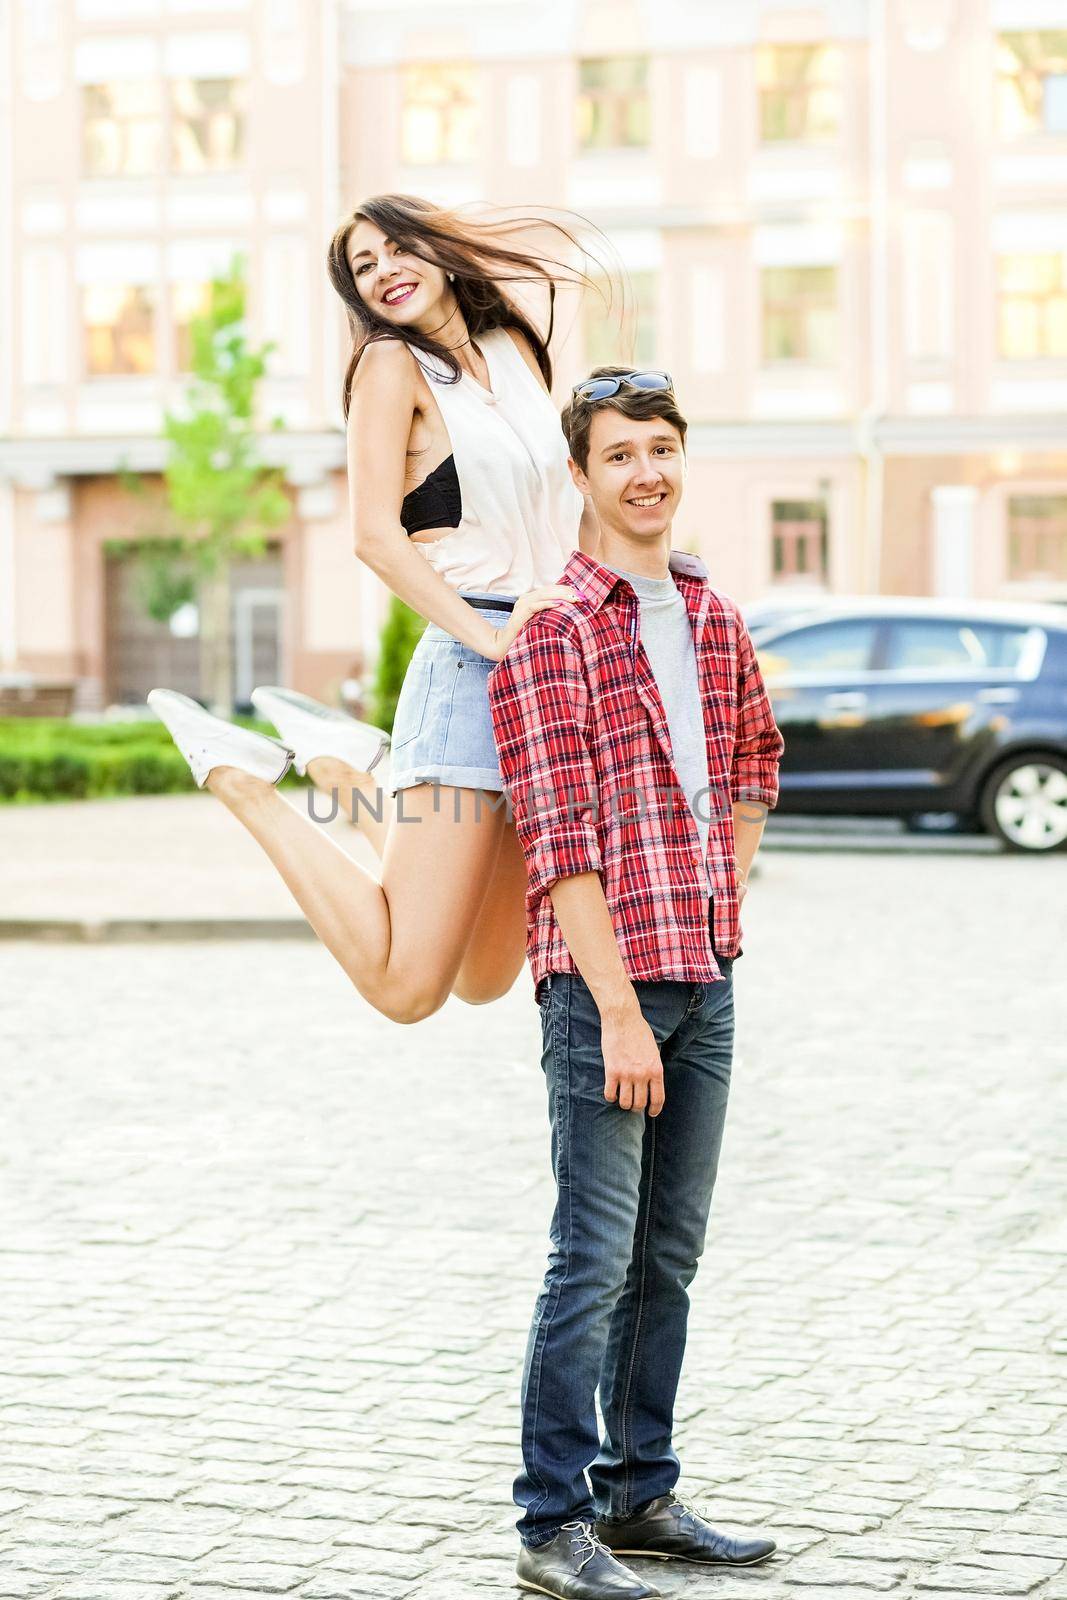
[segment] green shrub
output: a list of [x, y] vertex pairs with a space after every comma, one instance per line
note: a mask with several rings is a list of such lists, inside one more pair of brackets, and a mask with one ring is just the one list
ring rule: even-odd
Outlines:
[[[186, 763], [160, 722], [77, 724], [61, 719], [0, 718], [0, 803], [193, 792], [196, 785]], [[241, 725], [270, 733], [269, 726], [250, 717], [235, 718]], [[305, 783], [291, 770], [283, 785]]]
[[371, 723], [391, 733], [400, 691], [413, 651], [426, 626], [426, 621], [394, 595], [390, 601], [386, 618], [380, 637], [380, 649], [368, 713]]
[[0, 746], [0, 798], [17, 799], [32, 797], [45, 797], [59, 799], [81, 798], [88, 795], [90, 763], [84, 754], [55, 751], [51, 753], [38, 749], [11, 750]]

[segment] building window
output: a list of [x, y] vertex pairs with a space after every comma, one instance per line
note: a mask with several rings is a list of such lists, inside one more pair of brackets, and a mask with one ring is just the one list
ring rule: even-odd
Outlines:
[[841, 95], [842, 57], [839, 48], [827, 45], [782, 44], [758, 46], [756, 57], [760, 136], [763, 143], [815, 143], [835, 140], [840, 131], [842, 99]]
[[206, 316], [211, 309], [211, 287], [209, 283], [184, 282], [171, 285], [171, 311], [174, 334], [174, 371], [185, 375], [192, 371], [193, 346], [192, 341], [192, 325], [195, 320]]
[[998, 256], [998, 350], [1001, 357], [1008, 360], [1067, 358], [1067, 252], [1050, 253]]
[[[201, 677], [198, 601], [187, 602], [165, 622], [157, 621], [146, 612], [142, 590], [144, 572], [133, 545], [126, 555], [108, 553], [105, 557], [104, 654], [107, 667], [107, 698], [110, 702], [140, 705], [153, 685], [163, 683], [195, 698], [207, 692]], [[232, 655], [236, 708], [241, 713], [251, 713], [250, 688], [257, 683], [285, 681], [282, 642], [283, 585], [281, 547], [272, 540], [258, 557], [238, 557], [231, 563], [232, 619]], [[196, 572], [191, 563], [179, 563], [179, 570], [195, 578]]]
[[1009, 543], [1008, 577], [1013, 581], [1067, 582], [1067, 494], [1012, 496], [1008, 503]]
[[658, 279], [654, 270], [632, 271], [627, 276], [625, 304], [615, 303], [607, 310], [607, 292], [603, 285], [598, 285], [602, 293], [587, 293], [583, 305], [583, 327], [586, 363], [589, 368], [604, 365], [620, 365], [632, 361], [634, 368], [653, 366], [656, 360], [656, 302]]
[[162, 126], [158, 85], [154, 80], [127, 80], [108, 84], [89, 84], [82, 87], [83, 167], [87, 177], [134, 176], [158, 171]]
[[589, 59], [579, 62], [579, 92], [577, 108], [577, 133], [579, 148], [584, 151], [646, 148], [650, 142], [650, 114], [648, 57], [638, 56]]
[[1036, 30], [1000, 33], [997, 43], [997, 87], [999, 128], [1004, 137], [1016, 138], [1035, 133], [1067, 134], [1067, 30]]
[[184, 78], [171, 81], [172, 110], [171, 141], [173, 171], [186, 174], [228, 170], [242, 162], [244, 151], [247, 86], [244, 80], [229, 78]]
[[826, 502], [821, 500], [799, 501], [772, 501], [772, 577], [775, 582], [787, 583], [796, 581], [826, 586], [829, 578], [828, 555], [828, 512]]
[[817, 365], [831, 365], [836, 361], [838, 320], [837, 301], [837, 269], [832, 266], [806, 266], [802, 267], [768, 267], [761, 270], [762, 329], [762, 352], [764, 362], [796, 361]]
[[154, 319], [154, 298], [151, 290], [142, 286], [89, 285], [83, 290], [83, 318], [86, 372], [93, 377], [150, 373], [156, 370]]
[[462, 65], [434, 65], [409, 65], [403, 73], [402, 158], [406, 163], [421, 165], [473, 163], [476, 158], [478, 141], [477, 81], [474, 68]]

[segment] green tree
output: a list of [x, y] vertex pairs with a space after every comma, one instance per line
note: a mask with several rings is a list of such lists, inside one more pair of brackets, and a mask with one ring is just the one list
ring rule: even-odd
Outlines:
[[426, 626], [425, 620], [394, 595], [390, 601], [380, 636], [379, 653], [369, 712], [370, 720], [377, 726], [391, 732], [402, 682], [415, 647]]
[[[280, 470], [263, 467], [259, 460], [255, 413], [257, 389], [273, 345], [250, 346], [245, 326], [246, 288], [244, 261], [238, 255], [226, 274], [211, 281], [208, 309], [191, 323], [192, 373], [180, 410], [166, 413], [162, 434], [170, 446], [163, 474], [163, 500], [152, 513], [156, 526], [133, 546], [141, 567], [142, 593], [148, 612], [163, 622], [194, 596], [199, 600], [200, 690], [218, 713], [228, 715], [233, 707], [231, 565], [235, 558], [262, 554], [267, 531], [287, 521], [291, 511]], [[126, 486], [144, 497], [148, 492], [140, 479], [126, 473]], [[274, 418], [271, 428], [283, 427], [282, 419]]]

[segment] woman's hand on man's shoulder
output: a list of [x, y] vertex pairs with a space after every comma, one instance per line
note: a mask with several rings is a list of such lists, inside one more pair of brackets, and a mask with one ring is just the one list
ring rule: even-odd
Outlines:
[[569, 585], [561, 584], [532, 589], [518, 598], [507, 624], [498, 630], [494, 641], [495, 649], [491, 659], [500, 661], [528, 622], [537, 614], [558, 607], [561, 603], [572, 602], [578, 599], [577, 591]]

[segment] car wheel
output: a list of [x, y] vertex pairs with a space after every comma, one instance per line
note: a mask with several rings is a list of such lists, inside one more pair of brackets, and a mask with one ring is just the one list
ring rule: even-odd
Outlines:
[[1009, 849], [1031, 853], [1046, 853], [1067, 847], [1067, 761], [1050, 753], [1018, 754], [994, 770], [983, 789], [980, 810], [981, 819], [987, 831], [1000, 838]]

